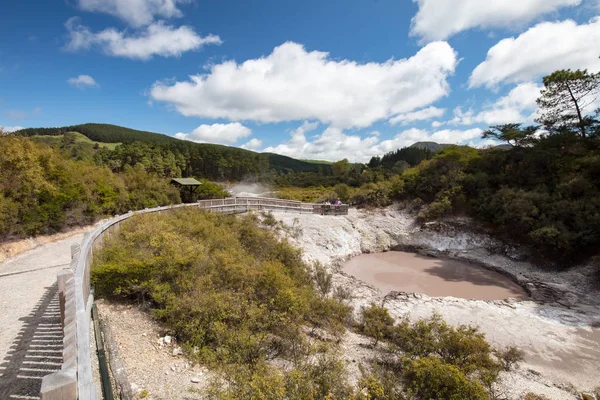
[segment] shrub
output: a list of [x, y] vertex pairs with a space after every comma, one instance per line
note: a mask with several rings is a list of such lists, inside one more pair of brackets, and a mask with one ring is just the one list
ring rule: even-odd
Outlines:
[[[522, 352], [513, 347], [502, 350], [492, 348], [477, 328], [462, 325], [455, 328], [447, 324], [436, 314], [429, 318], [411, 322], [406, 317], [394, 325], [384, 308], [372, 305], [364, 310], [369, 312], [371, 319], [377, 321], [369, 331], [369, 324], [363, 322], [365, 333], [377, 340], [385, 340], [389, 345], [387, 350], [390, 356], [381, 366], [401, 377], [401, 381], [409, 396], [431, 399], [487, 399], [502, 370], [510, 370], [522, 357]], [[391, 389], [385, 390], [388, 397]]]
[[297, 366], [288, 370], [275, 368], [265, 363], [251, 369], [238, 365], [225, 368], [223, 376], [213, 382], [209, 391], [209, 398], [222, 400], [245, 399], [270, 399], [307, 400], [330, 399], [350, 399], [353, 393], [352, 388], [348, 383], [344, 366], [337, 353], [326, 347], [325, 349], [319, 349], [311, 358], [306, 358]]
[[282, 199], [294, 200], [311, 203], [316, 202], [323, 202], [327, 200], [331, 200], [338, 197], [338, 195], [331, 187], [315, 186], [309, 187], [287, 187], [277, 190], [277, 196]]
[[394, 325], [394, 319], [389, 314], [387, 308], [372, 303], [367, 307], [362, 309], [362, 314], [361, 329], [363, 333], [373, 338], [374, 340], [375, 347], [381, 339], [388, 336], [390, 328]]
[[523, 400], [549, 400], [549, 398], [543, 395], [536, 394], [532, 392], [527, 392], [523, 398]]
[[106, 239], [104, 248], [95, 254], [92, 281], [99, 296], [136, 299], [150, 304], [156, 316], [165, 323], [168, 329], [174, 331], [187, 349], [198, 347], [196, 357], [212, 365], [237, 364], [255, 366], [270, 358], [290, 354], [290, 349], [302, 347], [301, 326], [308, 325], [330, 330], [337, 335], [343, 333], [345, 320], [350, 308], [334, 298], [321, 298], [313, 286], [308, 266], [301, 261], [300, 253], [285, 242], [280, 242], [272, 232], [261, 228], [252, 216], [239, 217], [209, 213], [194, 209], [183, 209], [160, 215], [138, 215], [124, 222], [117, 234]]
[[331, 291], [332, 285], [332, 274], [328, 273], [324, 267], [319, 263], [317, 262], [314, 267], [314, 279], [316, 287], [322, 297], [325, 297]]
[[333, 190], [336, 194], [337, 196], [342, 202], [347, 203], [350, 199], [351, 198], [354, 191], [354, 189], [347, 185], [342, 183], [335, 186], [334, 186]]
[[356, 400], [400, 400], [405, 399], [404, 394], [398, 383], [399, 383], [398, 375], [394, 372], [376, 363], [374, 363], [368, 372], [361, 364], [359, 367], [361, 373], [361, 377], [358, 382], [357, 387], [358, 391], [356, 396]]
[[496, 350], [496, 356], [501, 363], [504, 371], [510, 371], [519, 362], [523, 361], [524, 357], [524, 352], [521, 350], [513, 346], [510, 346], [502, 350]]
[[489, 395], [480, 383], [468, 379], [465, 375], [458, 367], [444, 362], [438, 358], [433, 356], [426, 357], [408, 361], [404, 369], [405, 388], [409, 395], [424, 399], [455, 400], [489, 400]]
[[277, 225], [278, 223], [277, 219], [275, 218], [271, 212], [263, 212], [262, 215], [262, 224], [267, 225], [265, 226], [273, 227]]
[[382, 182], [378, 183], [368, 183], [360, 187], [354, 194], [351, 199], [351, 203], [359, 206], [382, 207], [389, 206], [392, 202], [392, 190], [389, 182]]
[[207, 199], [222, 199], [230, 197], [231, 195], [225, 188], [217, 183], [210, 181], [206, 179], [198, 179], [202, 184], [194, 193], [196, 199], [200, 200]]

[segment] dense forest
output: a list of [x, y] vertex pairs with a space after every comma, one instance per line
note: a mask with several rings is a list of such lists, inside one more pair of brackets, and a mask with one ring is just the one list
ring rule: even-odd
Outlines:
[[88, 161], [71, 159], [56, 149], [43, 144], [37, 144], [25, 138], [9, 136], [0, 136], [0, 210], [0, 241], [26, 236], [56, 232], [66, 227], [89, 224], [101, 217], [124, 213], [133, 210], [181, 202], [179, 191], [158, 175], [148, 173], [140, 168], [131, 168], [120, 174], [114, 174], [107, 168]]

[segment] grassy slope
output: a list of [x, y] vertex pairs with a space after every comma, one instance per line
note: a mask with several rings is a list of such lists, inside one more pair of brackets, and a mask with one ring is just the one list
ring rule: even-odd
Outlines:
[[[72, 135], [74, 135], [76, 143], [87, 143], [93, 145], [98, 144], [102, 148], [107, 148], [113, 150], [122, 143], [109, 143], [97, 142], [90, 139], [81, 133], [72, 131], [73, 132], [65, 132]], [[59, 144], [64, 138], [64, 134], [55, 136], [47, 135], [36, 135], [29, 137], [34, 141], [51, 145]]]

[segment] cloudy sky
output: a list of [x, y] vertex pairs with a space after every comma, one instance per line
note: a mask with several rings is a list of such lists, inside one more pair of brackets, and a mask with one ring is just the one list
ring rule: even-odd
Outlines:
[[268, 0], [6, 0], [0, 14], [0, 126], [9, 131], [20, 127], [61, 126], [92, 122], [109, 123], [167, 134], [192, 141], [217, 143], [279, 153], [298, 158], [360, 161], [422, 140], [483, 146], [481, 131], [490, 125], [533, 120], [542, 77], [555, 70], [566, 68], [600, 71], [600, 0], [312, 0], [294, 1]]

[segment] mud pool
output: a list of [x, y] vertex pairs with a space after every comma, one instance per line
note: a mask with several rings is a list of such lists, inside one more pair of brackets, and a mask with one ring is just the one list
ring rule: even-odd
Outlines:
[[398, 251], [392, 251], [384, 253], [363, 254], [349, 260], [343, 267], [344, 272], [376, 287], [385, 293], [392, 291], [398, 291], [420, 293], [435, 297], [454, 297], [467, 299], [488, 300], [500, 300], [508, 298], [524, 299], [528, 297], [524, 289], [507, 277], [497, 272], [476, 265], [449, 259], [430, 257], [418, 254]]

